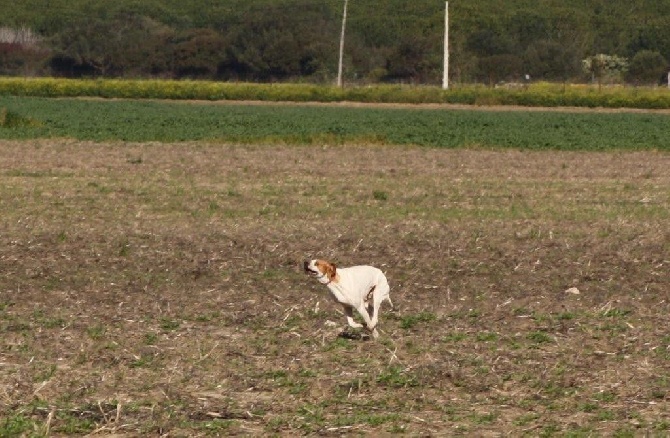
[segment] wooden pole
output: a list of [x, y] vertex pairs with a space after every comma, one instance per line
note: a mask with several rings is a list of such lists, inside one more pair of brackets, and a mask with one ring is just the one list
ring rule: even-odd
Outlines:
[[337, 84], [338, 88], [343, 86], [342, 76], [343, 68], [343, 58], [344, 50], [345, 34], [347, 14], [348, 0], [345, 0], [342, 21], [341, 35], [340, 40], [338, 69]]
[[443, 82], [442, 89], [448, 89], [449, 85], [449, 78], [448, 80], [449, 72], [449, 40], [448, 35], [449, 27], [448, 0], [445, 4], [445, 21], [444, 44], [444, 59], [443, 78]]

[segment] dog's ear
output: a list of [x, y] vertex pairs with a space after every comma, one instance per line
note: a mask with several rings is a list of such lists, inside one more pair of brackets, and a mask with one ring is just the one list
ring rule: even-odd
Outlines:
[[329, 264], [328, 274], [329, 278], [331, 281], [335, 279], [336, 275], [336, 271], [337, 267], [336, 264], [332, 263]]

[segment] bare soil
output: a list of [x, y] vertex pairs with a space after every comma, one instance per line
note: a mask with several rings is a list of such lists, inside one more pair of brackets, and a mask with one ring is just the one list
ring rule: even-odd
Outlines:
[[[209, 144], [100, 144], [63, 140], [0, 143], [0, 434], [143, 436], [408, 434], [412, 436], [565, 436], [663, 436], [670, 432], [670, 333], [670, 155], [662, 153], [588, 153], [452, 150], [366, 146], [244, 146]], [[327, 258], [340, 265], [375, 264], [387, 273], [396, 310], [383, 306], [377, 342], [345, 328], [345, 320], [322, 286], [299, 271], [303, 259]]]

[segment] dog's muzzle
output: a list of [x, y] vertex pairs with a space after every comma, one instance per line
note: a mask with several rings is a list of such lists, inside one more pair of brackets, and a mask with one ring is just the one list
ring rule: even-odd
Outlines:
[[310, 269], [309, 270], [309, 266], [310, 262], [309, 261], [305, 261], [303, 266], [304, 268], [305, 273], [312, 274], [316, 273]]

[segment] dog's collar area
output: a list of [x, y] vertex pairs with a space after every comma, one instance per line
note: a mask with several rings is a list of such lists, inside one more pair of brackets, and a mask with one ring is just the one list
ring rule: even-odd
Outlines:
[[[318, 280], [324, 284], [327, 284], [331, 283], [332, 279], [331, 281], [328, 277], [327, 274], [319, 273], [315, 273], [316, 275], [317, 280]], [[325, 278], [328, 280], [325, 283], [321, 280]]]

